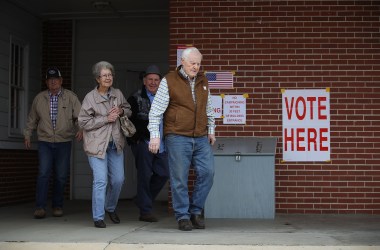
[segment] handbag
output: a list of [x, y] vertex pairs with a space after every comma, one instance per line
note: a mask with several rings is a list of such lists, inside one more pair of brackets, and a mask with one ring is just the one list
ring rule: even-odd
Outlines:
[[129, 120], [127, 116], [121, 116], [119, 120], [120, 120], [121, 129], [125, 137], [131, 137], [136, 133], [136, 129], [133, 123]]

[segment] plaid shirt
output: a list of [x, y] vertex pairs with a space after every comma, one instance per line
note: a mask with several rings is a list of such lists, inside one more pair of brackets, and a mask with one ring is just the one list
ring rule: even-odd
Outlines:
[[61, 92], [61, 90], [60, 90], [57, 95], [52, 95], [49, 90], [50, 102], [50, 117], [53, 125], [53, 129], [57, 128], [56, 127], [56, 123], [58, 114], [58, 97], [60, 96]]
[[[169, 101], [170, 97], [166, 78], [164, 77], [161, 81], [153, 102], [151, 108], [149, 115], [149, 121], [148, 130], [149, 128], [151, 138], [160, 138], [159, 125], [164, 113], [169, 105]], [[214, 112], [212, 104], [210, 92], [208, 94], [207, 106], [208, 128], [208, 134], [215, 134], [215, 121]], [[194, 102], [196, 104], [194, 88], [195, 84], [195, 78], [192, 80], [188, 77], [182, 68], [178, 71], [188, 80], [191, 87], [192, 94]]]

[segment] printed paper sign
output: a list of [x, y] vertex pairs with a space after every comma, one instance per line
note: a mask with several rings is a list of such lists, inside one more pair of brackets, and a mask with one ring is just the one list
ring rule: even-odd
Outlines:
[[213, 109], [214, 107], [215, 118], [221, 118], [222, 116], [222, 98], [219, 94], [219, 96], [213, 95], [211, 95], [212, 103]]
[[284, 90], [282, 96], [283, 138], [283, 161], [326, 161], [330, 160], [330, 104], [329, 91], [325, 90], [306, 89], [304, 90]]
[[246, 122], [246, 98], [242, 95], [226, 95], [223, 100], [223, 107], [224, 105], [223, 112], [224, 116], [223, 121], [224, 124], [245, 124]]

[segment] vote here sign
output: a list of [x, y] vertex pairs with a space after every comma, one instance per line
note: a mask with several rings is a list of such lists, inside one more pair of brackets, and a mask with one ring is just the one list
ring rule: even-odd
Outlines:
[[330, 161], [330, 110], [329, 93], [328, 89], [306, 89], [302, 90], [282, 90], [282, 106], [283, 128], [283, 161]]

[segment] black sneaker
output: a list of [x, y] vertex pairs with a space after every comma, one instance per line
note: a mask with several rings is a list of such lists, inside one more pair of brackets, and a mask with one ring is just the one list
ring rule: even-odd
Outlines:
[[191, 231], [192, 229], [192, 225], [189, 219], [182, 219], [178, 221], [178, 229], [182, 231]]
[[98, 228], [106, 228], [106, 225], [104, 221], [102, 220], [97, 220], [99, 221], [94, 221], [94, 226]]

